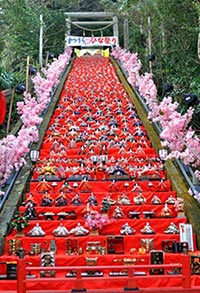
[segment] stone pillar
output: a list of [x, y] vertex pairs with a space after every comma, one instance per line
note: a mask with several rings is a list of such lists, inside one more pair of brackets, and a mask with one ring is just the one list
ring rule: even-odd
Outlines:
[[119, 35], [118, 24], [118, 20], [117, 16], [113, 16], [113, 23], [114, 21], [113, 28], [113, 35], [117, 37], [119, 43]]
[[66, 20], [66, 26], [67, 30], [66, 28], [65, 41], [65, 49], [67, 46], [67, 37], [70, 36], [71, 32], [71, 18], [69, 15], [68, 18]]
[[127, 18], [125, 18], [124, 21], [124, 49], [127, 49], [128, 51], [129, 47], [129, 22]]

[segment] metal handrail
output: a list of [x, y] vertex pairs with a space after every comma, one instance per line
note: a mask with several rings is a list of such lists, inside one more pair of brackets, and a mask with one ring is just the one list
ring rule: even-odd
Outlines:
[[11, 182], [10, 182], [6, 191], [5, 194], [4, 194], [2, 199], [0, 203], [0, 211], [1, 211], [4, 205], [5, 201], [6, 201], [11, 190], [14, 184], [19, 173], [21, 169], [20, 167], [20, 169], [13, 174], [13, 175], [8, 178], [8, 179], [11, 178]]
[[[6, 201], [13, 186], [16, 180], [16, 179], [22, 168], [22, 167], [18, 170], [13, 172], [13, 173], [7, 180], [11, 179], [11, 181], [8, 186], [8, 187], [5, 192], [5, 193], [2, 197], [1, 201], [0, 202], [0, 213], [3, 208], [4, 204]], [[51, 99], [45, 110], [41, 113], [41, 117], [44, 117], [52, 100], [59, 85], [59, 82], [54, 88], [53, 86], [51, 93], [50, 92]], [[62, 71], [59, 77], [59, 81], [60, 80], [63, 78], [65, 70], [63, 70], [63, 73]], [[29, 147], [30, 149], [33, 143], [34, 142], [30, 143]], [[37, 129], [41, 128], [40, 127], [40, 125], [37, 125]], [[4, 189], [7, 184], [6, 182], [5, 185], [3, 187]], [[70, 58], [68, 65], [67, 63], [67, 67], [70, 63]], [[25, 155], [25, 156], [26, 157], [28, 154]], [[1, 185], [0, 187], [1, 189]]]

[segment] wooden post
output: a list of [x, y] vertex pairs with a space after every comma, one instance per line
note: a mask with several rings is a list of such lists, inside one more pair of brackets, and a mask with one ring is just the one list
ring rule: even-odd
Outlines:
[[[151, 20], [149, 16], [148, 18], [148, 54], [151, 55], [152, 53], [152, 43], [151, 28]], [[149, 61], [149, 72], [152, 74], [153, 73], [152, 68], [152, 61]]]
[[184, 277], [182, 281], [183, 288], [191, 288], [191, 277], [190, 260], [190, 256], [188, 255], [182, 255], [182, 263], [183, 265], [182, 270], [182, 274]]
[[124, 289], [126, 290], [124, 291], [129, 291], [129, 290], [133, 291], [138, 290], [137, 285], [136, 287], [136, 282], [134, 277], [134, 273], [135, 271], [134, 267], [130, 267], [129, 269], [128, 267], [128, 277], [127, 282], [126, 286], [127, 285]]
[[124, 49], [127, 49], [128, 51], [129, 45], [129, 23], [127, 18], [125, 19], [124, 20]]
[[17, 293], [25, 293], [26, 291], [26, 262], [24, 258], [19, 258], [17, 262]]
[[43, 66], [43, 17], [44, 16], [40, 15], [40, 28], [39, 43], [39, 60], [40, 68], [44, 67]]
[[11, 97], [10, 102], [9, 112], [8, 116], [7, 127], [6, 134], [10, 133], [9, 132], [10, 126], [11, 117], [12, 109], [14, 98], [15, 89], [12, 89]]
[[83, 288], [83, 282], [81, 274], [81, 270], [79, 269], [80, 270], [76, 270], [76, 274], [75, 287], [76, 288], [72, 289], [72, 292], [83, 292], [87, 291]]
[[30, 59], [28, 55], [27, 60], [26, 75], [26, 93], [28, 93], [29, 89], [29, 69]]

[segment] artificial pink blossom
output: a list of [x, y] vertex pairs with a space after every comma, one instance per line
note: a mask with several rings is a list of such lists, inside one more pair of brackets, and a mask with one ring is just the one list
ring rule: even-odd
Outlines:
[[195, 173], [196, 178], [200, 181], [200, 171], [198, 170], [196, 170]]
[[86, 225], [90, 230], [95, 229], [101, 229], [103, 226], [104, 225], [109, 222], [108, 219], [97, 211], [90, 211], [90, 212], [86, 219], [86, 223], [85, 223]]
[[[146, 73], [142, 75], [139, 73], [141, 66], [140, 60], [137, 58], [137, 54], [131, 54], [118, 46], [112, 49], [111, 54], [121, 65], [125, 70], [128, 76], [127, 78], [130, 84], [138, 89], [141, 96], [145, 101], [148, 108], [148, 118], [154, 122], [157, 122], [161, 127], [161, 131], [160, 136], [162, 140], [162, 145], [168, 147], [171, 151], [167, 158], [180, 158], [185, 164], [189, 164], [194, 167], [200, 166], [200, 139], [195, 134], [189, 126], [194, 110], [190, 107], [184, 115], [178, 112], [179, 103], [172, 101], [172, 97], [165, 97], [162, 102], [159, 103], [156, 97], [157, 95], [157, 91], [151, 75], [152, 74]], [[198, 177], [200, 173], [197, 171]]]
[[53, 63], [49, 65], [46, 71], [46, 76], [42, 77], [39, 72], [33, 79], [34, 86], [36, 94], [36, 97], [32, 97], [29, 93], [24, 93], [24, 100], [17, 103], [17, 107], [22, 123], [22, 127], [17, 136], [9, 135], [0, 141], [0, 185], [4, 184], [8, 178], [9, 178], [13, 171], [17, 170], [21, 167], [26, 163], [25, 156], [30, 150], [30, 144], [39, 140], [38, 127], [41, 123], [43, 119], [40, 115], [44, 109], [45, 110], [51, 100], [51, 93], [53, 89], [58, 83], [58, 79], [60, 75], [65, 68], [68, 63], [71, 56], [72, 50], [71, 48], [68, 48], [65, 53], [61, 54], [57, 60], [55, 59]]

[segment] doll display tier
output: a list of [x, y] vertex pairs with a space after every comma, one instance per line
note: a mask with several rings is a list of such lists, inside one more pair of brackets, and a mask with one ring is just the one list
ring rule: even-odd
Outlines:
[[[178, 212], [183, 211], [183, 203], [172, 188], [171, 183], [167, 176], [163, 161], [159, 158], [151, 142], [133, 103], [123, 85], [119, 80], [114, 67], [109, 59], [97, 56], [86, 57], [74, 58], [72, 67], [66, 80], [57, 105], [46, 131], [40, 150], [38, 161], [34, 165], [29, 184], [19, 207], [19, 213], [28, 217], [28, 224], [22, 227], [22, 232], [10, 229], [5, 238], [4, 254], [0, 258], [0, 287], [5, 290], [16, 289], [16, 271], [13, 280], [8, 279], [8, 263], [15, 265], [11, 268], [15, 271], [20, 248], [24, 251], [26, 260], [30, 267], [27, 279], [40, 279], [31, 283], [27, 282], [27, 289], [33, 290], [42, 289], [49, 289], [48, 279], [40, 284], [42, 277], [53, 277], [55, 282], [51, 282], [51, 289], [72, 289], [74, 285], [72, 278], [76, 272], [70, 270], [48, 274], [35, 272], [31, 267], [42, 265], [48, 260], [42, 258], [46, 252], [55, 266], [88, 266], [84, 276], [86, 289], [105, 288], [121, 288], [125, 286], [123, 279], [111, 282], [107, 278], [127, 275], [127, 270], [118, 270], [118, 265], [127, 265], [134, 266], [136, 273], [142, 276], [149, 274], [149, 270], [137, 270], [137, 264], [150, 264], [152, 260], [151, 251], [159, 252], [158, 257], [159, 263], [174, 264], [179, 263], [182, 256], [196, 251], [196, 238], [191, 229], [190, 243], [183, 237], [188, 220], [184, 215], [180, 217]], [[139, 288], [181, 286], [180, 270], [165, 272], [177, 277], [163, 279], [159, 277], [140, 279], [136, 281]], [[97, 270], [93, 275], [90, 268], [112, 266], [113, 270]], [[192, 281], [193, 285], [199, 285], [199, 280], [197, 274], [193, 274]], [[91, 282], [92, 276], [106, 278], [99, 281]], [[62, 276], [65, 280], [58, 279]]]

